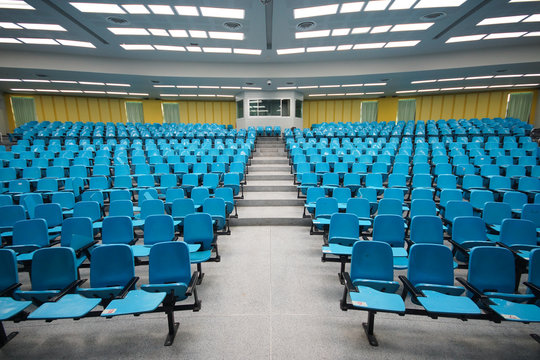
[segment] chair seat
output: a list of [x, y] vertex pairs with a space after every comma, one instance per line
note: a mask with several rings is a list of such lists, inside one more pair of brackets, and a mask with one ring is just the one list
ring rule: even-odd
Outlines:
[[362, 286], [358, 286], [358, 292], [350, 292], [350, 296], [352, 304], [354, 307], [366, 310], [401, 313], [405, 313], [405, 305], [402, 299], [399, 295], [391, 293], [386, 293], [375, 290], [370, 287]]
[[[150, 252], [152, 245], [132, 245], [131, 248], [133, 252], [134, 257], [146, 257], [150, 255]], [[195, 252], [199, 250], [201, 245], [199, 244], [187, 244], [190, 253]]]
[[409, 268], [408, 267], [409, 260], [407, 257], [403, 256], [394, 256], [393, 259], [393, 268], [397, 270], [401, 270]]
[[25, 309], [33, 303], [30, 301], [17, 301], [12, 298], [8, 297], [0, 297], [0, 321], [6, 320], [16, 315]]
[[56, 302], [48, 302], [43, 304], [29, 315], [27, 319], [54, 319], [77, 318], [83, 317], [87, 314], [101, 302], [101, 299], [90, 299], [78, 294], [66, 294], [61, 299]]
[[118, 295], [123, 290], [123, 286], [113, 286], [109, 287], [89, 288], [80, 288], [76, 291], [81, 295], [88, 298], [94, 298], [109, 299], [114, 297]]
[[540, 322], [540, 307], [534, 304], [520, 304], [513, 302], [501, 299], [489, 299], [496, 304], [489, 307], [492, 309], [506, 320], [512, 321], [529, 322]]
[[397, 281], [370, 280], [364, 279], [352, 279], [353, 285], [360, 287], [368, 287], [378, 291], [383, 291], [387, 293], [393, 293], [397, 291], [400, 285]]
[[35, 252], [36, 251], [33, 251], [31, 252], [19, 254], [17, 256], [17, 260], [18, 262], [31, 261]]
[[187, 285], [184, 283], [168, 283], [166, 284], [145, 284], [141, 285], [141, 289], [145, 291], [153, 293], [158, 292], [166, 292], [168, 295], [172, 290], [174, 293], [175, 299], [178, 301], [186, 299], [187, 297], [185, 294], [187, 290]]
[[36, 290], [30, 290], [26, 291], [16, 290], [14, 293], [14, 299], [22, 299], [32, 301], [36, 300], [39, 302], [45, 302], [61, 292], [58, 290], [44, 290], [40, 291]]
[[438, 284], [420, 283], [415, 286], [418, 290], [425, 291], [434, 291], [448, 295], [453, 296], [460, 296], [465, 290], [463, 287], [459, 286], [440, 285]]
[[359, 241], [359, 238], [345, 237], [333, 237], [328, 240], [329, 244], [340, 244], [340, 245], [352, 247], [356, 241]]
[[394, 257], [407, 257], [408, 255], [407, 251], [405, 248], [401, 247], [392, 247], [392, 252]]
[[197, 263], [201, 263], [207, 261], [211, 258], [211, 250], [206, 250], [204, 251], [199, 251], [191, 253], [190, 254], [190, 262], [193, 264]]
[[429, 290], [423, 290], [425, 297], [419, 297], [417, 298], [420, 303], [427, 311], [431, 313], [454, 314], [481, 314], [482, 312], [474, 302], [470, 298], [459, 296], [454, 296], [441, 293], [437, 291]]
[[163, 301], [166, 295], [166, 292], [161, 292], [153, 293], [142, 290], [133, 290], [128, 292], [125, 298], [121, 299], [116, 299], [110, 302], [106, 309], [104, 309], [101, 315], [103, 317], [108, 317], [133, 314], [136, 314], [154, 311]]
[[352, 254], [352, 246], [347, 246], [336, 243], [331, 243], [327, 246], [323, 246], [321, 251], [325, 254], [344, 255], [351, 256]]
[[534, 298], [534, 294], [523, 294], [511, 293], [489, 292], [485, 292], [486, 297], [487, 296], [491, 299], [499, 299], [506, 300], [512, 302], [522, 303]]

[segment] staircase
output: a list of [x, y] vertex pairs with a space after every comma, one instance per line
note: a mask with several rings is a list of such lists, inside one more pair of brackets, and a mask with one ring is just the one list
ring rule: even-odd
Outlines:
[[284, 225], [289, 226], [308, 226], [312, 223], [309, 219], [302, 218], [304, 201], [297, 198], [297, 192], [293, 176], [290, 171], [289, 161], [286, 154], [284, 141], [279, 137], [258, 137], [256, 141], [256, 148], [246, 176], [247, 183], [244, 187], [244, 199], [238, 200], [238, 218], [229, 220], [232, 226]]

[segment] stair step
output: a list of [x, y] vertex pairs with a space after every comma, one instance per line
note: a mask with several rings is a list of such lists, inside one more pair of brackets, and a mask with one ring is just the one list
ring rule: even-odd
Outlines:
[[238, 202], [238, 206], [254, 207], [255, 206], [259, 207], [260, 206], [272, 206], [276, 207], [291, 206], [304, 206], [304, 200], [300, 199], [255, 199], [251, 200], [241, 199]]
[[271, 165], [273, 166], [266, 165], [262, 164], [264, 165], [251, 165], [248, 169], [248, 170], [250, 174], [256, 172], [270, 172], [268, 171], [275, 172], [285, 172], [290, 173], [290, 169], [291, 169], [289, 165]]
[[272, 191], [287, 192], [297, 192], [297, 187], [293, 185], [252, 185], [251, 182], [247, 182], [249, 184], [244, 186], [244, 191], [247, 192], [268, 192]]
[[277, 225], [309, 226], [312, 223], [310, 219], [302, 217], [303, 211], [303, 206], [283, 206], [278, 209], [274, 206], [260, 206], [256, 207], [252, 207], [238, 208], [239, 217], [230, 219], [230, 226]]
[[252, 165], [267, 164], [289, 164], [289, 160], [287, 158], [281, 157], [254, 157], [252, 160]]
[[[243, 200], [297, 200], [297, 193], [285, 192], [245, 192]], [[302, 201], [305, 199], [301, 199]]]
[[294, 179], [293, 175], [289, 173], [284, 173], [282, 174], [273, 172], [271, 173], [262, 173], [250, 174], [246, 175], [248, 181], [257, 180], [255, 181], [261, 180], [265, 181], [274, 180], [287, 180], [291, 183]]

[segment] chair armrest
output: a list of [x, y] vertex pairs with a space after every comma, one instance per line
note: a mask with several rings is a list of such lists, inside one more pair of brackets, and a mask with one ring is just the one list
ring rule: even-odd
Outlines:
[[517, 256], [518, 255], [516, 251], [509, 246], [501, 242], [496, 242], [496, 245], [502, 247], [511, 251], [514, 256]]
[[402, 282], [406, 291], [410, 293], [412, 297], [416, 298], [421, 297], [425, 297], [425, 296], [422, 291], [418, 290], [410, 281], [407, 277], [403, 275], [399, 275], [398, 277]]
[[473, 300], [477, 299], [483, 301], [484, 303], [486, 302], [490, 302], [489, 298], [481, 291], [471, 284], [468, 281], [461, 277], [457, 277], [456, 280], [460, 283], [469, 291], [473, 293]]
[[191, 279], [186, 290], [185, 296], [191, 296], [196, 287], [197, 282], [199, 277], [199, 272], [197, 271], [195, 271], [192, 275]]
[[452, 239], [448, 239], [449, 242], [453, 245], [455, 249], [464, 255], [467, 259], [468, 262], [469, 254], [469, 249], [464, 248], [463, 246]]
[[354, 285], [351, 280], [350, 275], [348, 272], [344, 272], [343, 274], [343, 278], [345, 282], [345, 286], [347, 290], [347, 292], [358, 292], [357, 288]]
[[86, 251], [91, 247], [98, 243], [98, 241], [96, 240], [93, 241], [85, 245], [77, 250], [76, 251], [76, 256], [79, 257], [82, 253]]
[[86, 279], [82, 279], [80, 280], [76, 280], [63, 289], [56, 295], [49, 300], [49, 302], [56, 302], [62, 298], [65, 295], [69, 293], [79, 286], [85, 282], [86, 282]]
[[139, 279], [139, 277], [135, 276], [126, 284], [122, 290], [114, 299], [123, 299], [131, 289], [132, 288], [134, 287], [136, 283]]
[[540, 298], [540, 287], [532, 283], [527, 281], [528, 282], [524, 282], [524, 286], [525, 284], [531, 291], [535, 296], [536, 298]]
[[52, 240], [54, 241], [50, 241], [48, 245], [44, 247], [52, 247], [61, 243], [61, 241], [59, 240]]
[[2, 297], [10, 295], [13, 291], [23, 285], [20, 283], [16, 283], [6, 288], [1, 290], [0, 293], [0, 297]]

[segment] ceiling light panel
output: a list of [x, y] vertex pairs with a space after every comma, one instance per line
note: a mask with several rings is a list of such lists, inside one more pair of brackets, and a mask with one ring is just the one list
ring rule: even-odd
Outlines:
[[3, 0], [1, 1], [0, 2], [0, 8], [7, 9], [32, 10], [35, 10], [35, 8], [28, 4], [24, 1], [20, 0]]
[[52, 80], [49, 82], [54, 83], [72, 84], [77, 84], [77, 81], [61, 80]]
[[463, 87], [452, 87], [450, 88], [442, 88], [439, 90], [444, 91], [448, 91], [463, 90]]
[[384, 26], [379, 26], [373, 27], [370, 33], [374, 34], [375, 33], [384, 33], [389, 31], [392, 26], [393, 25], [382, 25]]
[[468, 90], [484, 89], [488, 88], [488, 86], [468, 86], [470, 87], [466, 87], [463, 89]]
[[232, 32], [225, 32], [209, 31], [208, 33], [209, 37], [215, 39], [236, 40], [244, 40], [244, 33]]
[[58, 45], [60, 44], [53, 39], [41, 38], [18, 38], [18, 40], [19, 40], [26, 44], [30, 44], [49, 45]]
[[188, 34], [186, 30], [168, 30], [169, 34], [173, 37], [179, 37], [183, 38], [188, 37]]
[[335, 51], [336, 47], [337, 46], [320, 46], [318, 47], [309, 47], [305, 50], [309, 53], [312, 52], [322, 52]]
[[390, 0], [370, 0], [366, 5], [364, 9], [364, 11], [381, 11], [385, 10], [388, 6], [390, 2]]
[[353, 49], [358, 50], [369, 49], [373, 49], [382, 48], [387, 44], [385, 43], [365, 43], [361, 44], [358, 44], [354, 45]]
[[401, 24], [394, 25], [390, 32], [411, 31], [415, 31], [426, 30], [430, 28], [435, 23], [431, 23], [427, 22], [429, 23], [421, 23]]
[[342, 87], [359, 87], [363, 86], [363, 84], [343, 84]]
[[412, 40], [410, 41], [400, 41], [388, 42], [385, 46], [385, 48], [389, 48], [408, 47], [413, 47], [420, 43], [422, 41], [418, 40]]
[[463, 76], [458, 78], [448, 78], [438, 79], [437, 81], [439, 82], [443, 82], [458, 81], [464, 80]]
[[200, 30], [188, 30], [189, 33], [191, 37], [196, 38], [208, 38], [206, 31]]
[[396, 91], [396, 93], [401, 94], [410, 93], [414, 93], [418, 91], [416, 90], [404, 90], [400, 91]]
[[293, 13], [295, 19], [303, 18], [320, 16], [336, 14], [339, 6], [339, 4], [332, 4], [320, 6], [310, 7], [294, 9]]
[[213, 47], [204, 47], [202, 48], [205, 53], [231, 53], [232, 51], [232, 49], [231, 48]]
[[147, 96], [150, 94], [146, 93], [130, 93], [127, 95], [134, 96]]
[[508, 74], [506, 75], [496, 75], [495, 78], [514, 78], [521, 77], [524, 75], [522, 74]]
[[175, 86], [173, 85], [153, 85], [153, 87], [158, 88], [175, 88]]
[[318, 87], [323, 88], [337, 88], [341, 86], [339, 85], [321, 85]]
[[87, 90], [82, 91], [86, 94], [105, 94], [105, 91], [88, 90]]
[[200, 9], [202, 16], [211, 17], [225, 18], [238, 19], [244, 19], [245, 15], [245, 9], [224, 8], [204, 7], [200, 7]]
[[105, 83], [101, 82], [91, 82], [79, 81], [79, 84], [84, 85], [101, 86], [105, 86]]
[[20, 44], [21, 42], [19, 40], [12, 38], [0, 38], [0, 43], [16, 44]]
[[170, 5], [149, 5], [148, 6], [153, 13], [157, 15], [174, 15], [174, 12]]
[[125, 14], [125, 11], [121, 7], [116, 4], [98, 3], [74, 2], [69, 3], [80, 11], [86, 13], [96, 13], [117, 14]]
[[14, 23], [10, 22], [0, 22], [0, 28], [7, 29], [22, 29], [22, 27]]
[[41, 83], [48, 83], [51, 81], [47, 80], [33, 79], [22, 79], [23, 82]]
[[234, 48], [233, 51], [235, 54], [252, 55], [261, 55], [262, 51], [261, 49], [248, 49]]
[[142, 28], [122, 28], [110, 27], [107, 29], [113, 33], [113, 34], [118, 35], [138, 35], [136, 36], [143, 35], [150, 35], [146, 29]]
[[221, 89], [241, 89], [240, 87], [232, 86], [221, 86]]
[[540, 31], [536, 31], [538, 32], [530, 32], [524, 35], [524, 37], [527, 37], [540, 36]]
[[64, 90], [58, 90], [62, 93], [83, 93], [83, 91], [81, 90], [70, 90], [66, 89]]
[[345, 44], [343, 45], [339, 45], [337, 48], [338, 52], [339, 51], [351, 50], [353, 47], [353, 45], [351, 44]]
[[122, 87], [128, 87], [132, 86], [130, 84], [116, 83], [106, 83], [107, 86]]
[[540, 22], [540, 14], [535, 14], [530, 16], [526, 19], [522, 21], [524, 22]]
[[169, 35], [169, 33], [164, 29], [157, 29], [149, 28], [148, 30], [152, 35], [157, 36], [164, 36], [168, 37]]
[[312, 38], [321, 37], [326, 37], [330, 36], [330, 30], [315, 30], [317, 31], [313, 31], [297, 32], [295, 34], [295, 38], [298, 39]]
[[340, 13], [349, 13], [360, 12], [362, 9], [364, 5], [364, 2], [351, 2], [347, 3], [344, 3], [342, 4], [340, 9]]
[[202, 51], [201, 47], [197, 46], [186, 46], [186, 49], [190, 52], [202, 52]]
[[429, 83], [433, 83], [437, 81], [438, 80], [423, 80], [419, 81], [412, 81], [411, 84], [418, 84]]
[[148, 44], [121, 44], [120, 46], [126, 50], [154, 50], [153, 46]]
[[294, 54], [303, 53], [305, 52], [305, 48], [301, 47], [303, 48], [296, 48], [282, 49], [278, 49], [276, 50], [278, 55], [283, 55]]
[[68, 40], [60, 39], [56, 39], [56, 41], [65, 46], [77, 47], [90, 48], [95, 48], [95, 47], [92, 43], [88, 42], [80, 41]]
[[150, 14], [150, 12], [144, 5], [138, 4], [122, 4], [124, 5], [120, 5], [130, 14], [134, 14], [132, 15], [139, 14]]
[[384, 82], [380, 82], [382, 83], [365, 83], [364, 86], [385, 86], [388, 84]]
[[484, 38], [487, 34], [477, 34], [479, 35], [474, 35], [458, 36], [449, 38], [446, 42], [447, 43], [465, 42], [474, 41], [478, 41]]
[[368, 33], [371, 29], [371, 27], [359, 27], [357, 28], [353, 28], [353, 31], [352, 29], [351, 34], [363, 34]]
[[341, 29], [336, 29], [332, 30], [331, 36], [344, 36], [349, 35], [349, 34], [351, 30], [350, 28], [339, 28]]
[[401, 10], [410, 9], [417, 0], [394, 0], [394, 1], [388, 10]]
[[156, 50], [167, 51], [175, 51], [184, 52], [186, 51], [185, 47], [181, 46], [160, 45], [154, 45], [154, 47]]
[[513, 86], [520, 87], [535, 87], [540, 85], [540, 84], [536, 83], [534, 84], [517, 84]]
[[465, 80], [473, 80], [490, 79], [494, 77], [492, 76], [474, 76], [472, 77], [466, 77]]
[[502, 24], [517, 23], [527, 17], [527, 15], [520, 15], [516, 16], [511, 16], [501, 17], [487, 18], [478, 23], [477, 26], [492, 25], [498, 24]]
[[415, 9], [424, 8], [428, 8], [449, 7], [458, 7], [460, 6], [468, 0], [420, 0], [415, 7]]
[[196, 6], [175, 6], [175, 9], [178, 14], [178, 15], [185, 16], [199, 16], [199, 14], [198, 10]]
[[179, 88], [190, 89], [194, 89], [198, 88], [198, 86], [192, 85], [178, 85], [175, 87]]
[[517, 38], [522, 36], [527, 33], [525, 32], [509, 32], [505, 33], [496, 33], [490, 34], [484, 38], [482, 39], [485, 40], [497, 39], [512, 38]]
[[0, 79], [0, 82], [21, 82], [21, 80], [19, 79]]

